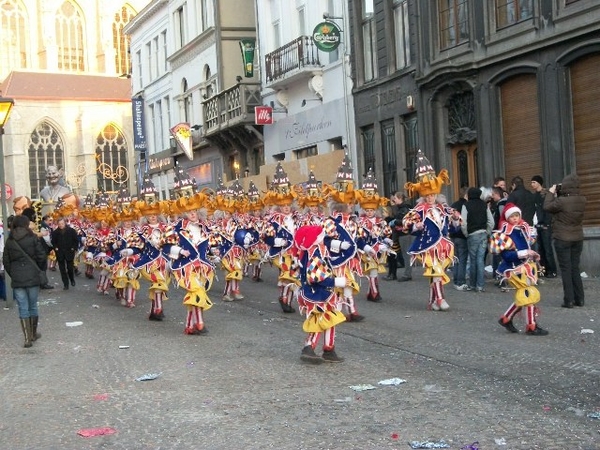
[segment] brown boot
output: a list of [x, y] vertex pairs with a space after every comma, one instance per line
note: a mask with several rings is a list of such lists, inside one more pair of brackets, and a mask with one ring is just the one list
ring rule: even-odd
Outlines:
[[25, 318], [27, 319], [20, 319], [21, 325], [23, 332], [25, 340], [24, 343], [24, 347], [27, 348], [32, 347], [30, 318]]
[[36, 340], [41, 338], [42, 337], [41, 333], [37, 332], [39, 316], [33, 316], [31, 318], [30, 316], [31, 324], [31, 331], [32, 329], [31, 337], [32, 341], [36, 341]]

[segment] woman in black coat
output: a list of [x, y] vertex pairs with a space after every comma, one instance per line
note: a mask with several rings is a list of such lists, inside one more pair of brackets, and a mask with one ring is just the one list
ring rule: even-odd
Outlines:
[[39, 239], [29, 227], [30, 221], [25, 215], [14, 216], [11, 228], [11, 232], [5, 243], [5, 248], [3, 256], [3, 262], [6, 273], [10, 275], [15, 300], [18, 304], [20, 321], [25, 338], [24, 347], [32, 347], [32, 342], [42, 336], [37, 332], [38, 320], [38, 309], [37, 305], [40, 286], [40, 273], [45, 267], [47, 255]]
[[57, 223], [57, 228], [51, 234], [51, 241], [55, 251], [56, 257], [64, 287], [64, 290], [69, 290], [69, 280], [71, 285], [75, 287], [74, 268], [74, 258], [79, 244], [79, 240], [77, 232], [67, 224], [65, 218], [60, 218]]

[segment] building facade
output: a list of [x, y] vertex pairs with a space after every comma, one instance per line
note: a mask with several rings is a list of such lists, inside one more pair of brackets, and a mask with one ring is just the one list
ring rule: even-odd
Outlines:
[[25, 195], [36, 199], [45, 184], [45, 168], [53, 164], [63, 171], [63, 183], [69, 184], [78, 195], [85, 195], [101, 188], [112, 191], [124, 186], [130, 188], [134, 157], [132, 143], [130, 90], [129, 81], [118, 76], [129, 73], [128, 41], [122, 31], [127, 22], [144, 6], [145, 1], [51, 0], [40, 2], [32, 0], [6, 0], [0, 12], [0, 76], [3, 96], [13, 98], [15, 102], [11, 116], [5, 128], [4, 149], [6, 180], [16, 195]]
[[[592, 0], [491, 0], [483, 2], [467, 0], [440, 0], [429, 2], [406, 0], [350, 0], [351, 29], [355, 45], [354, 70], [357, 124], [362, 132], [373, 127], [373, 140], [363, 139], [360, 151], [365, 157], [361, 164], [371, 164], [385, 171], [389, 164], [387, 137], [393, 134], [398, 158], [395, 169], [399, 187], [414, 174], [410, 160], [415, 148], [422, 148], [436, 168], [448, 167], [453, 183], [446, 191], [449, 200], [456, 199], [461, 186], [490, 186], [497, 175], [509, 180], [520, 175], [527, 184], [533, 175], [542, 175], [549, 185], [560, 182], [567, 173], [578, 172], [588, 202], [585, 217], [584, 269], [591, 274], [600, 274], [600, 263], [592, 256], [600, 250], [600, 185], [595, 181], [600, 165], [596, 150], [600, 143], [600, 133], [594, 119], [599, 102], [600, 73], [597, 69], [600, 58], [598, 35], [600, 28], [600, 6]], [[376, 111], [364, 110], [365, 98], [371, 98]]]

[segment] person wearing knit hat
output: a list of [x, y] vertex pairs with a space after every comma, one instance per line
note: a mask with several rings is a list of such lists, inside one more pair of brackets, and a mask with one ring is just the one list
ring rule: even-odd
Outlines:
[[446, 300], [443, 285], [448, 283], [450, 279], [446, 272], [447, 268], [453, 264], [454, 256], [454, 244], [448, 237], [449, 222], [452, 215], [452, 209], [437, 199], [444, 184], [451, 183], [446, 169], [441, 170], [437, 176], [432, 166], [421, 150], [419, 149], [417, 154], [416, 183], [409, 182], [404, 185], [410, 195], [418, 193], [421, 198], [413, 209], [406, 214], [402, 223], [404, 229], [416, 237], [407, 252], [411, 255], [411, 264], [421, 263], [425, 269], [423, 276], [429, 278], [429, 295], [428, 310], [443, 311], [450, 309]]
[[277, 207], [266, 220], [264, 239], [269, 248], [266, 256], [272, 260], [274, 265], [279, 269], [278, 280], [278, 286], [280, 290], [279, 303], [284, 313], [292, 313], [296, 311], [292, 306], [294, 294], [299, 285], [299, 273], [292, 254], [291, 249], [295, 232], [298, 226], [297, 221], [297, 216], [292, 205], [297, 196], [297, 192], [292, 188], [287, 175], [279, 162], [269, 191], [264, 195], [265, 204]]
[[526, 334], [540, 336], [549, 334], [539, 326], [536, 319], [540, 310], [535, 306], [540, 300], [540, 292], [536, 287], [538, 275], [537, 270], [538, 253], [531, 249], [531, 244], [533, 240], [530, 226], [522, 219], [520, 207], [508, 202], [503, 212], [504, 220], [501, 224], [499, 229], [493, 232], [489, 243], [490, 253], [501, 254], [502, 260], [498, 267], [498, 274], [510, 285], [516, 289], [513, 303], [499, 319], [499, 324], [512, 334], [520, 332], [513, 323], [514, 316], [524, 308], [526, 312]]
[[[294, 237], [294, 248], [300, 263], [300, 287], [298, 291], [298, 302], [300, 313], [306, 318], [303, 324], [303, 329], [307, 334], [301, 354], [301, 360], [308, 363], [317, 364], [324, 362], [334, 363], [344, 361], [335, 351], [335, 326], [347, 320], [339, 309], [339, 305], [333, 287], [343, 288], [347, 282], [346, 277], [336, 277], [331, 267], [329, 251], [324, 243], [325, 235], [323, 228], [318, 225], [307, 225], [299, 228]], [[315, 353], [315, 348], [320, 340], [323, 334], [323, 351], [321, 357]]]
[[540, 255], [540, 263], [543, 270], [543, 275], [547, 278], [557, 278], [557, 267], [552, 242], [552, 214], [544, 210], [544, 202], [545, 198], [548, 194], [548, 190], [544, 186], [544, 181], [541, 176], [537, 175], [532, 177], [531, 182], [531, 186], [534, 195], [535, 213], [535, 218], [534, 223], [537, 235], [536, 242], [536, 249]]

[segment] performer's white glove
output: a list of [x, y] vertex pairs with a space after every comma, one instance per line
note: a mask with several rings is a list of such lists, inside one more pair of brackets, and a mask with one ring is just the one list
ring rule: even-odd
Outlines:
[[133, 255], [133, 249], [131, 249], [127, 248], [120, 251], [120, 256], [123, 257], [127, 257]]
[[340, 248], [343, 250], [346, 250], [350, 248], [351, 246], [350, 242], [344, 241], [340, 244]]
[[379, 249], [382, 253], [390, 252], [389, 251], [389, 247], [385, 244], [380, 244]]
[[283, 247], [287, 245], [287, 240], [283, 238], [275, 238], [274, 241], [274, 246], [277, 247]]
[[365, 253], [366, 253], [374, 257], [376, 254], [375, 250], [370, 246], [369, 245], [365, 245], [364, 249], [363, 249]]
[[247, 233], [244, 238], [244, 246], [247, 247], [252, 243], [254, 239], [251, 233]]
[[394, 244], [393, 243], [392, 239], [388, 238], [385, 238], [383, 241], [383, 243], [389, 247], [390, 247]]
[[335, 277], [334, 283], [335, 287], [340, 288], [341, 288], [345, 287], [347, 282], [346, 277]]

